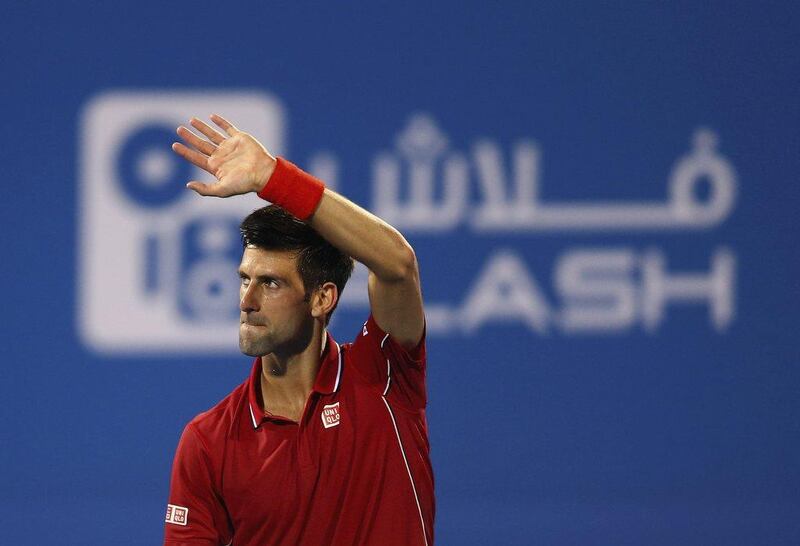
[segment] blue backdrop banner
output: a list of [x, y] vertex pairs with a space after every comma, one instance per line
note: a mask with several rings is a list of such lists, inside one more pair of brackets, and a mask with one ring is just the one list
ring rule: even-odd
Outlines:
[[[800, 262], [797, 251], [800, 156], [800, 8], [787, 3], [705, 2], [642, 3], [478, 2], [324, 4], [202, 2], [27, 4], [6, 7], [0, 30], [3, 111], [3, 342], [0, 482], [4, 544], [160, 544], [172, 459], [183, 426], [246, 379], [251, 364], [237, 346], [239, 220], [262, 203], [256, 196], [205, 200], [183, 187], [188, 180], [209, 178], [170, 151], [177, 125], [216, 112], [397, 228], [412, 242], [420, 263], [428, 328], [428, 418], [436, 483], [436, 543], [448, 545], [618, 545], [800, 544]], [[369, 313], [366, 268], [358, 266], [330, 326], [338, 342], [352, 341]]]

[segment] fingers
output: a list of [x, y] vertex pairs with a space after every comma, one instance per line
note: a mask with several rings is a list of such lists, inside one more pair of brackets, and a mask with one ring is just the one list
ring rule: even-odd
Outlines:
[[214, 174], [211, 170], [208, 164], [208, 156], [195, 150], [189, 148], [181, 143], [176, 142], [172, 144], [172, 150], [185, 159], [196, 166], [212, 174]]
[[[177, 133], [189, 146], [179, 142], [173, 143], [172, 147], [173, 151], [194, 165], [215, 176], [215, 172], [211, 167], [211, 155], [218, 151], [218, 147], [225, 141], [227, 137], [198, 118], [191, 118], [190, 125], [210, 140], [210, 142], [201, 138], [184, 126], [178, 127]], [[197, 181], [191, 181], [185, 186], [203, 196], [226, 197], [234, 194], [221, 183], [205, 183]], [[229, 136], [233, 136], [239, 132], [237, 128], [220, 116], [212, 113], [211, 120]], [[219, 157], [215, 160], [215, 168], [219, 168]]]
[[204, 122], [196, 118], [192, 118], [190, 121], [190, 124], [213, 142], [214, 144], [219, 145], [224, 141], [226, 137]]
[[218, 126], [224, 130], [229, 136], [233, 136], [239, 132], [238, 129], [225, 119], [217, 114], [212, 114], [210, 117], [213, 122]]
[[185, 127], [180, 125], [177, 130], [177, 134], [186, 142], [207, 156], [213, 154], [217, 147], [213, 144], [199, 137]]

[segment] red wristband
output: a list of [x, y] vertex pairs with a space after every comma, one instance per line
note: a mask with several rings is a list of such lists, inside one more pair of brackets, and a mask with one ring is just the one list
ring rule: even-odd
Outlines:
[[261, 198], [279, 206], [300, 220], [307, 221], [315, 211], [322, 197], [325, 187], [322, 181], [305, 172], [292, 163], [278, 156], [276, 167], [265, 186], [257, 195]]

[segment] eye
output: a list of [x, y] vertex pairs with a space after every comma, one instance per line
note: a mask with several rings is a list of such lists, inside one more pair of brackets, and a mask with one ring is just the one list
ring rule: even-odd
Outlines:
[[245, 287], [246, 287], [249, 285], [250, 281], [250, 279], [244, 276], [240, 276], [241, 285]]

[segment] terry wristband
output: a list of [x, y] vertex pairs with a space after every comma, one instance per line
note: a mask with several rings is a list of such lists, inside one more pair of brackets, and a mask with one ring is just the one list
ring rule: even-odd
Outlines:
[[322, 197], [325, 187], [322, 181], [305, 172], [292, 163], [278, 156], [276, 167], [265, 186], [257, 195], [261, 198], [279, 206], [300, 220], [307, 221], [315, 211]]

